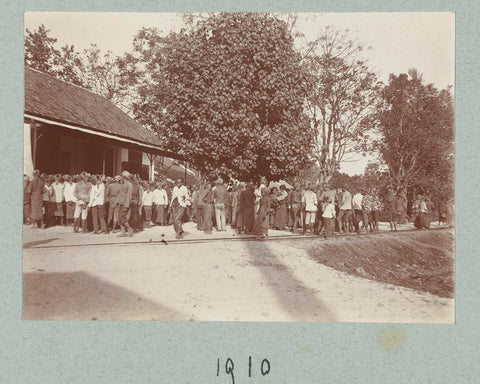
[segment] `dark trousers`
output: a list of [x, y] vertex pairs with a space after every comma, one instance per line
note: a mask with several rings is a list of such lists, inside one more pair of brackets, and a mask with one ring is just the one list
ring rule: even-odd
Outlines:
[[360, 222], [363, 221], [364, 226], [368, 231], [368, 217], [366, 213], [362, 210], [356, 209], [354, 211], [354, 222], [356, 231], [359, 232], [360, 230]]
[[95, 232], [98, 232], [100, 226], [102, 231], [107, 233], [107, 227], [105, 217], [105, 209], [103, 205], [100, 205], [92, 207], [91, 212], [92, 210], [92, 215], [93, 227]]
[[340, 209], [338, 215], [337, 221], [338, 221], [339, 230], [342, 231], [346, 231], [348, 230], [348, 226], [351, 216], [351, 210], [344, 209]]

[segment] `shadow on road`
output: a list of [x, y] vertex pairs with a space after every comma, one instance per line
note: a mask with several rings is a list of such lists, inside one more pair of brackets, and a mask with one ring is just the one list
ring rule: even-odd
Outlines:
[[23, 273], [23, 320], [164, 320], [189, 320], [188, 316], [166, 306], [151, 301], [121, 287], [103, 280], [84, 272], [60, 273], [45, 273]]
[[[319, 298], [315, 291], [296, 278], [291, 270], [284, 264], [280, 260], [269, 247], [266, 242], [260, 241], [250, 241], [244, 243], [251, 256], [253, 266], [259, 268], [266, 280], [266, 282], [278, 299], [278, 303], [283, 306], [285, 310], [293, 320], [302, 321], [311, 321], [334, 322], [335, 318], [328, 308]], [[275, 321], [275, 319], [270, 320]]]
[[27, 249], [40, 245], [46, 244], [56, 240], [59, 240], [59, 238], [49, 238], [51, 239], [46, 239], [28, 242], [24, 243], [23, 245], [23, 249]]

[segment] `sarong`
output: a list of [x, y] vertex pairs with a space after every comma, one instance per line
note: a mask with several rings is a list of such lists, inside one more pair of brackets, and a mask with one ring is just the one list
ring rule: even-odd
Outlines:
[[185, 212], [185, 207], [183, 207], [177, 202], [179, 201], [175, 199], [173, 203], [172, 204], [172, 214], [174, 230], [175, 230], [176, 234], [181, 234], [183, 233], [182, 220], [183, 217]]

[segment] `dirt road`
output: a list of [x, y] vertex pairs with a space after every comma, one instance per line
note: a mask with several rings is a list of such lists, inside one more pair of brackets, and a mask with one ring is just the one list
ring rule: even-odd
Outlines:
[[338, 239], [326, 241], [316, 240], [236, 241], [166, 245], [154, 244], [82, 247], [24, 249], [24, 319], [77, 320], [181, 320], [280, 321], [413, 322], [454, 322], [454, 299], [353, 275], [326, 265], [312, 249], [321, 251], [323, 247], [338, 243]]

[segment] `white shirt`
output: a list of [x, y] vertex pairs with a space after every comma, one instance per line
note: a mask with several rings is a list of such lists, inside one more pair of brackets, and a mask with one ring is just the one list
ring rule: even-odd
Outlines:
[[334, 218], [336, 215], [335, 208], [334, 204], [330, 203], [328, 204], [327, 204], [324, 211], [322, 216], [325, 218]]
[[340, 208], [340, 209], [345, 210], [351, 210], [352, 208], [352, 197], [350, 192], [348, 191], [344, 191], [342, 197], [342, 204]]
[[90, 199], [89, 206], [93, 207], [96, 206], [104, 205], [105, 189], [104, 183], [100, 183], [102, 184], [92, 186], [90, 194]]
[[353, 205], [353, 209], [359, 210], [363, 209], [362, 208], [363, 195], [360, 193], [358, 193], [354, 195], [352, 201]]
[[71, 183], [65, 182], [64, 185], [64, 193], [65, 201], [68, 202], [76, 202], [77, 200], [75, 196], [74, 195], [75, 183]]
[[152, 206], [153, 201], [152, 196], [153, 198], [153, 193], [154, 192], [146, 190], [148, 191], [144, 191], [143, 194], [142, 201], [144, 206]]
[[318, 208], [317, 209], [318, 200], [315, 192], [311, 191], [305, 191], [305, 193], [302, 198], [302, 201], [305, 205], [305, 210], [311, 212], [317, 212]]
[[175, 186], [173, 189], [170, 205], [177, 199], [180, 206], [185, 207], [188, 205], [189, 199], [189, 195], [188, 190], [186, 186], [180, 186], [182, 187]]
[[155, 189], [152, 193], [152, 199], [154, 204], [157, 205], [168, 205], [168, 197], [167, 193], [165, 189]]
[[59, 182], [57, 185], [57, 183], [53, 183], [52, 186], [55, 198], [55, 202], [58, 203], [59, 203], [63, 202], [64, 196], [64, 184]]

